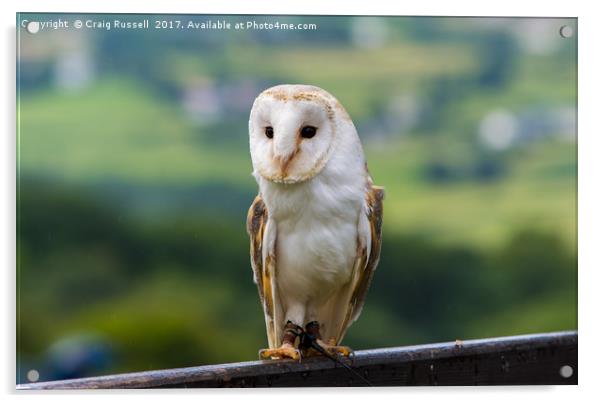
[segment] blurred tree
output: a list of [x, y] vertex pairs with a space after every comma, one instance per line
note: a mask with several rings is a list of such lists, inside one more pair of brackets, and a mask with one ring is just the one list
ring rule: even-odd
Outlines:
[[498, 32], [488, 35], [482, 35], [478, 53], [480, 61], [480, 72], [476, 75], [478, 84], [486, 88], [497, 89], [504, 88], [513, 77], [515, 73], [516, 63], [516, 59], [518, 55], [518, 50], [513, 39], [508, 33], [502, 32]]

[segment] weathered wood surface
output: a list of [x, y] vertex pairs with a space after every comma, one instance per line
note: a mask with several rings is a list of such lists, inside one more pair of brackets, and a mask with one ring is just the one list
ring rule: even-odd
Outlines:
[[[526, 385], [577, 384], [577, 331], [561, 332], [433, 344], [358, 351], [352, 366], [375, 386], [476, 385]], [[149, 388], [251, 387], [366, 386], [361, 379], [340, 366], [323, 357], [306, 358], [301, 363], [289, 360], [256, 361], [153, 371], [17, 385], [18, 390], [45, 389]], [[561, 376], [561, 367], [569, 365], [573, 373], [569, 378]]]

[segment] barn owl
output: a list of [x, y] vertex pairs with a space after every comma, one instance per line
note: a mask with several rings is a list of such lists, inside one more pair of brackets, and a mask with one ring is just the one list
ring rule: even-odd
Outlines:
[[352, 350], [340, 344], [348, 328], [359, 316], [380, 255], [383, 189], [374, 185], [368, 171], [362, 147], [353, 123], [343, 106], [329, 93], [318, 87], [306, 85], [279, 85], [263, 91], [254, 101], [249, 122], [250, 150], [254, 175], [260, 190], [248, 212], [247, 227], [251, 242], [251, 264], [264, 311], [269, 348], [258, 351], [261, 359], [286, 358], [300, 359], [304, 352], [300, 350], [298, 335], [304, 331], [314, 335], [318, 344], [330, 353], [348, 356]]

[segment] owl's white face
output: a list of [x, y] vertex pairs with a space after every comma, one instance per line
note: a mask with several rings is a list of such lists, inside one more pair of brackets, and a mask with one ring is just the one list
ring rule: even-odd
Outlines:
[[329, 158], [336, 136], [335, 114], [336, 100], [324, 91], [316, 87], [293, 85], [281, 85], [262, 92], [256, 99], [250, 114], [249, 129], [251, 155], [255, 172], [270, 181], [289, 184], [305, 181], [312, 178], [322, 170]]

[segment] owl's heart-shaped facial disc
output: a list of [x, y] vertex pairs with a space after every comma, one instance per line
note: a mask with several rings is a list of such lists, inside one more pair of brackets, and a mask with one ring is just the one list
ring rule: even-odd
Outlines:
[[256, 99], [251, 112], [249, 127], [251, 155], [255, 171], [264, 178], [274, 182], [291, 184], [305, 181], [311, 179], [323, 169], [329, 158], [335, 143], [337, 131], [336, 118], [336, 109], [344, 111], [338, 102], [327, 92], [316, 87], [296, 85], [281, 85], [262, 92]]

